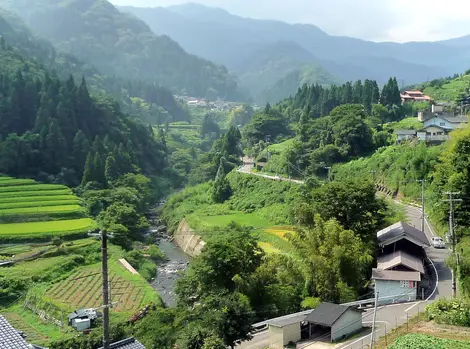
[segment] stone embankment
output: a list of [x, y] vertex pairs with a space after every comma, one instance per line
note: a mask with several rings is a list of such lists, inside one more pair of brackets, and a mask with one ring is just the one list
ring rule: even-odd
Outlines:
[[192, 257], [198, 256], [201, 252], [205, 244], [201, 237], [194, 232], [190, 227], [185, 218], [180, 223], [177, 229], [174, 234], [174, 241], [184, 252]]

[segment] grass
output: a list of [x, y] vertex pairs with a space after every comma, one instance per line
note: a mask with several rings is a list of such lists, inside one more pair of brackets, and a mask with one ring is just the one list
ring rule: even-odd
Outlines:
[[270, 145], [268, 148], [269, 151], [272, 152], [276, 153], [280, 153], [284, 151], [293, 145], [295, 140], [294, 138], [290, 139], [289, 139], [281, 143]]
[[463, 341], [450, 339], [446, 339], [434, 337], [422, 334], [409, 334], [398, 338], [392, 345], [388, 346], [388, 348], [393, 349], [426, 349], [430, 348], [437, 349], [470, 349], [470, 343], [467, 341]]
[[[23, 191], [28, 192], [43, 191], [68, 190], [69, 193], [70, 191], [71, 190], [67, 187], [62, 185], [48, 184], [28, 184], [26, 185], [18, 185], [4, 186], [0, 186], [0, 193], [4, 193], [19, 192]], [[39, 195], [45, 195], [43, 193]]]
[[424, 123], [420, 122], [416, 117], [410, 117], [408, 118], [402, 119], [401, 121], [397, 122], [392, 122], [384, 125], [386, 129], [387, 128], [390, 128], [394, 130], [400, 130], [407, 129], [418, 130], [424, 127]]
[[258, 245], [263, 249], [265, 253], [270, 254], [276, 254], [281, 253], [281, 250], [280, 250], [276, 248], [271, 244], [266, 242], [259, 242]]
[[73, 204], [75, 205], [46, 206], [40, 207], [24, 207], [20, 208], [0, 209], [0, 216], [5, 215], [12, 215], [35, 214], [50, 214], [61, 213], [80, 212], [84, 209], [79, 205]]
[[35, 196], [5, 197], [0, 197], [0, 205], [8, 203], [13, 203], [30, 202], [35, 201], [37, 202], [56, 201], [62, 200], [67, 201], [74, 200], [78, 201], [79, 199], [74, 195], [69, 194], [71, 195], [57, 195], [39, 196]]
[[256, 228], [266, 228], [272, 225], [268, 221], [260, 217], [255, 214], [238, 213], [234, 214], [224, 215], [201, 217], [200, 219], [206, 223], [213, 226], [226, 226], [232, 222], [235, 222], [241, 225], [246, 226], [250, 226]]
[[36, 184], [36, 182], [32, 179], [17, 179], [6, 177], [8, 179], [4, 179], [0, 181], [0, 187], [6, 186], [21, 185], [27, 185]]
[[[22, 198], [40, 196], [61, 196], [66, 195], [64, 196], [72, 195], [72, 191], [68, 188], [66, 189], [38, 190], [34, 190], [30, 189], [26, 191], [20, 191], [15, 193], [14, 196], [16, 198]], [[5, 192], [0, 192], [0, 199], [5, 198], [12, 199], [12, 192], [4, 191]]]
[[443, 101], [454, 101], [461, 94], [459, 93], [465, 92], [468, 87], [470, 87], [470, 75], [463, 75], [444, 84], [441, 87], [431, 86], [426, 87], [423, 92], [428, 95], [434, 98], [432, 99]]
[[73, 198], [71, 199], [62, 200], [38, 201], [32, 200], [16, 202], [12, 202], [4, 203], [0, 202], [0, 211], [7, 209], [21, 208], [38, 207], [54, 207], [68, 205], [77, 205], [82, 202], [77, 198]]
[[61, 233], [68, 233], [85, 232], [91, 229], [94, 229], [96, 225], [92, 219], [88, 218], [81, 218], [83, 219], [66, 220], [56, 221], [38, 222], [20, 223], [0, 224], [0, 237], [9, 235], [20, 236], [35, 236], [42, 235], [46, 233], [52, 234]]

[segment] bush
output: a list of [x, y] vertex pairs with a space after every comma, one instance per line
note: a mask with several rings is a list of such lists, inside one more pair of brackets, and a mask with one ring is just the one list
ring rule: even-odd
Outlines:
[[470, 327], [470, 304], [467, 303], [461, 300], [455, 299], [449, 300], [441, 299], [427, 306], [425, 310], [427, 318], [430, 320], [434, 320], [436, 323], [443, 324]]

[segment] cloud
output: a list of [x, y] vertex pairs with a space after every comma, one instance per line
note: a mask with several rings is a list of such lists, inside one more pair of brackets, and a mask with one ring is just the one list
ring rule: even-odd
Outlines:
[[[275, 19], [293, 23], [305, 23], [317, 25], [323, 30], [332, 35], [342, 35], [377, 41], [395, 41], [399, 42], [412, 41], [438, 40], [470, 34], [470, 1], [464, 0], [327, 0], [192, 0], [207, 6], [219, 7], [239, 16], [263, 19]], [[117, 5], [150, 6], [167, 6], [185, 3], [188, 0], [110, 0]]]

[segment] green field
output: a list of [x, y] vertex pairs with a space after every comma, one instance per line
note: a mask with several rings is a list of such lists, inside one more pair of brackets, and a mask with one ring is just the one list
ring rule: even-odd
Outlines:
[[96, 227], [94, 221], [86, 217], [85, 209], [81, 205], [81, 200], [73, 194], [71, 190], [64, 185], [41, 184], [29, 179], [16, 179], [8, 177], [0, 177], [0, 232], [0, 238], [2, 242], [25, 241], [31, 239], [40, 241], [51, 240], [56, 236], [65, 237], [71, 235], [78, 238], [80, 233], [84, 233]]
[[443, 339], [421, 334], [409, 334], [404, 336], [400, 337], [392, 344], [387, 347], [390, 349], [470, 349], [470, 342], [468, 341], [448, 339]]
[[0, 210], [18, 208], [41, 207], [52, 206], [52, 207], [68, 205], [79, 205], [81, 201], [75, 197], [71, 199], [61, 200], [37, 201], [33, 201], [30, 199], [27, 201], [14, 202], [10, 202], [4, 203], [0, 201]]
[[425, 94], [430, 96], [434, 99], [440, 101], [454, 101], [461, 93], [466, 91], [466, 89], [470, 87], [470, 75], [463, 75], [444, 84], [440, 87], [432, 86], [427, 86], [423, 91]]
[[276, 153], [280, 153], [284, 151], [290, 147], [293, 146], [294, 142], [295, 139], [293, 138], [291, 139], [289, 139], [281, 143], [270, 145], [268, 148], [269, 151], [272, 152]]
[[84, 218], [80, 219], [39, 222], [18, 223], [4, 224], [0, 224], [0, 236], [32, 236], [30, 237], [41, 235], [45, 233], [53, 234], [54, 233], [61, 233], [68, 234], [66, 233], [85, 232], [94, 228], [95, 228], [95, 222], [89, 218]]

